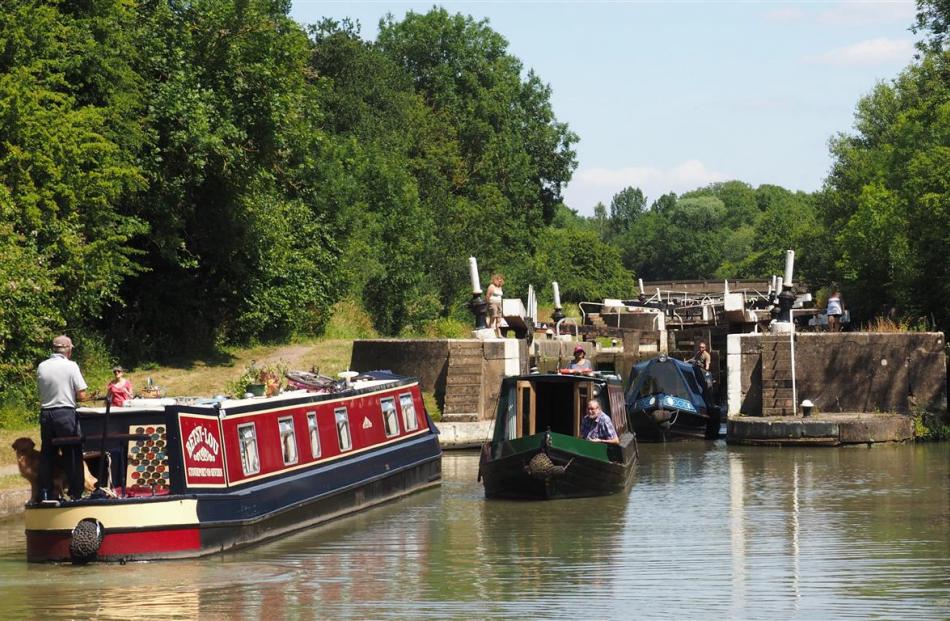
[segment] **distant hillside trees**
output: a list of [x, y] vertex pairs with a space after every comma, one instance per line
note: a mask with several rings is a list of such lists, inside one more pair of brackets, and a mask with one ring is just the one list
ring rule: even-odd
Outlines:
[[[590, 221], [594, 230], [604, 230], [603, 239], [618, 250], [627, 269], [644, 280], [715, 278], [764, 278], [783, 271], [785, 250], [790, 248], [811, 250], [815, 240], [821, 239], [821, 227], [816, 218], [814, 200], [808, 194], [791, 192], [777, 186], [765, 185], [755, 188], [738, 180], [714, 184], [677, 196], [673, 194], [661, 196], [647, 209], [643, 207], [646, 201], [639, 189], [627, 188], [614, 196], [612, 212], [631, 214], [618, 220], [611, 216], [606, 227], [601, 229], [603, 217], [596, 214]], [[635, 205], [632, 209], [615, 207], [620, 205]], [[805, 260], [803, 269], [810, 269], [811, 263]]]

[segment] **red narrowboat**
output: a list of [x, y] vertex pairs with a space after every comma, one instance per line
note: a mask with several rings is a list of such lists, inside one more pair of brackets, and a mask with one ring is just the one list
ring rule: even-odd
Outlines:
[[[385, 372], [373, 372], [316, 391], [294, 390], [271, 397], [195, 401], [116, 408], [81, 408], [82, 446], [96, 453], [90, 468], [108, 483], [90, 497], [27, 505], [25, 514], [28, 561], [120, 561], [196, 557], [255, 543], [372, 506], [441, 483], [441, 452], [435, 427], [424, 408], [417, 380]], [[101, 463], [102, 445], [108, 458]]]

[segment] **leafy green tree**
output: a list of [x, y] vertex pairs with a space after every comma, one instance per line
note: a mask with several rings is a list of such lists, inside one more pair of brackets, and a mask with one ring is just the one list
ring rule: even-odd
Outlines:
[[435, 218], [444, 197], [451, 197], [450, 182], [460, 161], [452, 127], [427, 107], [422, 96], [415, 92], [409, 73], [375, 46], [360, 39], [357, 26], [327, 20], [310, 29], [314, 40], [312, 67], [326, 82], [321, 97], [328, 122], [336, 133], [353, 139], [347, 143], [348, 159], [358, 165], [353, 166], [354, 187], [335, 219], [338, 231], [349, 240], [340, 261], [342, 280], [348, 288], [347, 294], [362, 301], [373, 317], [377, 330], [394, 335], [442, 314], [433, 267], [437, 263], [428, 241], [436, 237]]
[[402, 21], [382, 20], [377, 44], [381, 50], [407, 71], [415, 88], [431, 108], [438, 127], [450, 127], [451, 145], [455, 146], [448, 186], [439, 185], [423, 190], [423, 199], [442, 226], [431, 246], [434, 271], [441, 301], [448, 309], [466, 298], [465, 257], [474, 254], [488, 271], [506, 269], [529, 259], [539, 232], [551, 221], [561, 200], [561, 192], [576, 164], [572, 145], [577, 139], [564, 123], [556, 121], [550, 103], [550, 89], [530, 70], [522, 80], [522, 63], [507, 52], [507, 42], [484, 22], [436, 8], [425, 14], [408, 13]]
[[927, 40], [919, 45], [920, 49], [927, 51], [939, 52], [946, 49], [948, 31], [950, 31], [950, 0], [917, 0], [918, 9], [915, 22], [911, 29], [916, 33], [923, 32], [928, 34]]
[[726, 209], [725, 226], [734, 229], [744, 226], [754, 226], [761, 212], [764, 208], [757, 200], [757, 192], [749, 184], [736, 180], [731, 181], [714, 183], [697, 190], [685, 194], [680, 198], [690, 198], [702, 196], [712, 196], [721, 200]]
[[289, 2], [250, 0], [236, 4], [197, 0], [186, 3], [146, 3], [139, 5], [141, 61], [137, 68], [147, 86], [148, 114], [143, 120], [150, 141], [141, 157], [149, 185], [130, 206], [135, 215], [151, 224], [150, 236], [137, 239], [148, 272], [128, 281], [123, 289], [128, 304], [114, 310], [109, 323], [121, 327], [126, 348], [176, 351], [236, 339], [283, 337], [305, 326], [320, 328], [334, 299], [335, 244], [329, 217], [336, 207], [336, 191], [347, 186], [336, 144], [321, 130], [316, 87], [309, 72], [310, 43], [304, 30], [288, 17]]
[[10, 0], [0, 12], [0, 213], [0, 248], [5, 270], [0, 319], [0, 382], [24, 373], [48, 347], [48, 337], [65, 328], [75, 331], [102, 315], [108, 305], [118, 302], [121, 282], [141, 269], [131, 239], [147, 230], [144, 222], [124, 210], [123, 203], [144, 185], [135, 150], [142, 136], [136, 129], [141, 102], [135, 90], [139, 85], [126, 60], [136, 56], [132, 38], [134, 14], [126, 3], [106, 1], [79, 4]]
[[594, 207], [594, 214], [592, 219], [597, 231], [602, 239], [606, 239], [608, 234], [609, 226], [606, 206], [602, 202], [598, 202]]
[[860, 317], [870, 316], [883, 305], [897, 305], [903, 312], [933, 317], [939, 326], [948, 326], [947, 300], [950, 290], [950, 200], [950, 150], [947, 146], [950, 133], [950, 59], [945, 51], [926, 53], [920, 62], [907, 67], [894, 82], [879, 84], [872, 93], [858, 102], [854, 135], [838, 135], [832, 142], [833, 168], [820, 199], [821, 214], [838, 250], [837, 268], [852, 309]]
[[676, 193], [672, 192], [660, 196], [651, 204], [651, 210], [660, 214], [664, 214], [672, 210], [675, 206], [677, 199]]
[[621, 235], [632, 228], [643, 212], [646, 206], [646, 199], [642, 192], [639, 188], [627, 187], [613, 196], [610, 206], [609, 219], [609, 232], [614, 235]]
[[729, 231], [724, 226], [727, 211], [721, 200], [711, 196], [699, 196], [692, 198], [681, 198], [661, 212], [652, 209], [639, 218], [635, 227], [615, 241], [621, 250], [624, 265], [646, 280], [710, 278], [714, 276], [723, 259], [723, 247]]
[[809, 277], [808, 267], [814, 263], [812, 251], [815, 241], [820, 235], [821, 228], [818, 222], [813, 200], [803, 193], [794, 193], [778, 186], [762, 185], [755, 192], [756, 202], [763, 211], [754, 226], [751, 244], [745, 257], [740, 263], [737, 275], [748, 278], [765, 278], [771, 275], [783, 275], [786, 251], [790, 249], [796, 250], [796, 280]]
[[606, 297], [629, 297], [633, 295], [635, 284], [634, 274], [624, 268], [617, 249], [601, 241], [595, 231], [572, 228], [547, 228], [540, 235], [530, 274], [525, 280], [523, 288], [532, 283], [539, 288], [539, 295], [551, 298], [551, 281], [558, 281], [562, 302], [574, 302], [600, 300]]

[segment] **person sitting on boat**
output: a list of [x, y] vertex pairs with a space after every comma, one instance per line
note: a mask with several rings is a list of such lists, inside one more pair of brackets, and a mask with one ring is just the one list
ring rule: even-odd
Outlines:
[[610, 417], [602, 411], [599, 401], [594, 398], [587, 403], [587, 414], [583, 418], [581, 422], [581, 437], [587, 441], [602, 443], [619, 444], [619, 438]]
[[107, 388], [107, 393], [112, 407], [122, 407], [125, 403], [133, 397], [133, 388], [132, 383], [128, 379], [124, 377], [124, 368], [120, 366], [113, 367], [114, 378], [110, 382]]
[[586, 357], [586, 350], [581, 346], [579, 345], [575, 347], [573, 354], [573, 360], [568, 364], [568, 369], [571, 373], [580, 374], [591, 374], [593, 370], [591, 363]]

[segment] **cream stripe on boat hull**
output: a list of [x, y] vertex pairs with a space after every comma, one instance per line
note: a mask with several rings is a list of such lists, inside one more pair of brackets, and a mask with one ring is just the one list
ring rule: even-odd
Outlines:
[[165, 527], [169, 528], [198, 525], [197, 499], [170, 499], [166, 501], [153, 501], [142, 503], [129, 503], [106, 505], [92, 505], [71, 507], [26, 509], [25, 514], [25, 526], [27, 531], [43, 531], [72, 530], [80, 520], [87, 518], [95, 518], [107, 529], [137, 529], [155, 527]]

